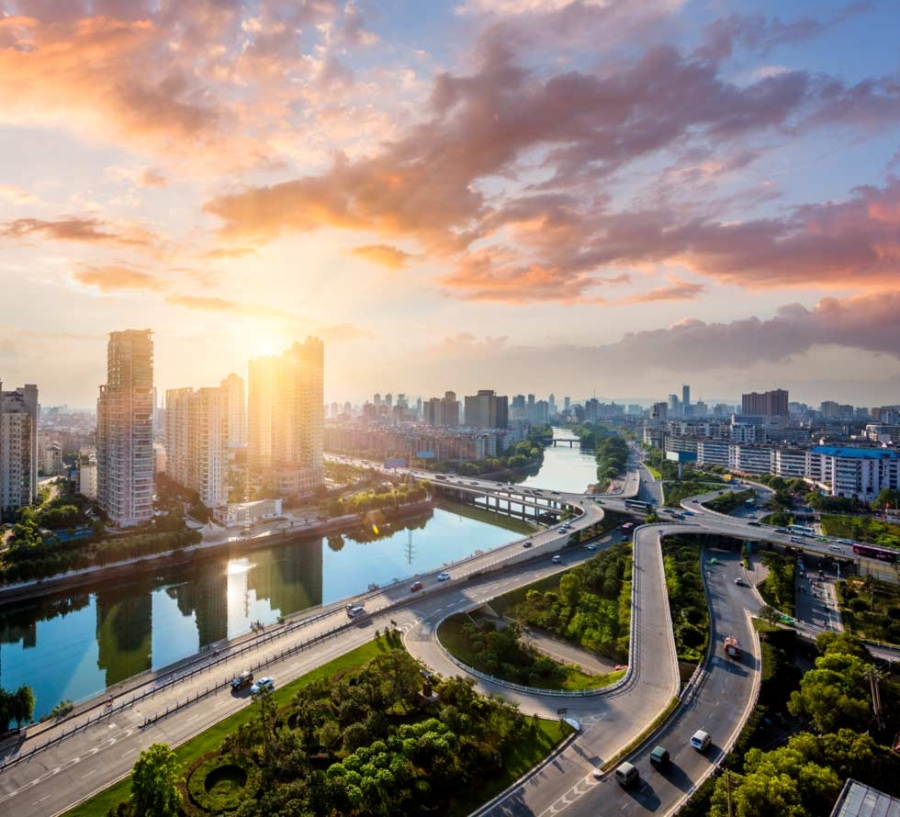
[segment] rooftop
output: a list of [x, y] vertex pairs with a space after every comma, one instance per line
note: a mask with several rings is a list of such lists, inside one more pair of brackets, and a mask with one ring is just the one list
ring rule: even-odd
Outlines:
[[831, 817], [900, 817], [900, 801], [878, 790], [848, 778], [831, 814]]
[[900, 458], [900, 453], [894, 450], [865, 448], [856, 448], [833, 446], [818, 446], [812, 449], [812, 453], [848, 459], [896, 459]]

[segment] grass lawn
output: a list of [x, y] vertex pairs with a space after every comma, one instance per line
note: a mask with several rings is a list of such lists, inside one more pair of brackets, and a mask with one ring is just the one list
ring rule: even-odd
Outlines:
[[506, 755], [502, 769], [483, 785], [474, 787], [468, 797], [461, 795], [459, 799], [447, 813], [447, 817], [464, 817], [503, 791], [548, 755], [553, 748], [572, 732], [572, 727], [561, 721], [539, 720], [537, 734], [533, 740], [517, 741], [514, 749]]
[[835, 514], [824, 514], [821, 521], [823, 533], [830, 536], [852, 539], [861, 542], [874, 544], [882, 546], [900, 548], [900, 525], [871, 517], [865, 517]]
[[658, 469], [645, 463], [644, 464], [646, 468], [652, 475], [654, 479], [658, 480], [662, 479], [662, 475]]
[[856, 637], [892, 643], [900, 643], [900, 587], [894, 584], [870, 579], [852, 578], [837, 582], [836, 589], [845, 628]]
[[[349, 652], [274, 691], [272, 697], [279, 707], [287, 704], [298, 690], [323, 677], [330, 677], [342, 670], [361, 666], [377, 656], [385, 646], [372, 641]], [[205, 754], [217, 751], [226, 736], [254, 717], [254, 709], [248, 706], [174, 749], [179, 761], [186, 767]], [[130, 794], [130, 778], [126, 778], [65, 813], [64, 817], [102, 817], [111, 808], [127, 799]]]
[[[445, 619], [441, 624], [438, 631], [438, 637], [443, 646], [460, 661], [469, 666], [478, 667], [478, 663], [469, 641], [462, 631], [462, 625], [467, 621], [466, 616], [460, 614]], [[548, 689], [562, 689], [574, 691], [603, 688], [614, 683], [624, 676], [626, 670], [621, 670], [601, 675], [594, 675], [587, 673], [572, 665], [566, 665], [572, 667], [564, 681], [547, 680], [542, 683], [542, 687]]]

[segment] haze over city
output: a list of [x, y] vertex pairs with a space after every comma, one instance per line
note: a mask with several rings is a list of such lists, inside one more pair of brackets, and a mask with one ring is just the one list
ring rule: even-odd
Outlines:
[[246, 361], [314, 333], [328, 344], [326, 400], [359, 399], [385, 388], [430, 394], [484, 388], [626, 399], [663, 397], [685, 380], [712, 401], [781, 385], [811, 404], [828, 398], [863, 405], [894, 402], [900, 382], [898, 116], [896, 6], [890, 2], [829, 2], [466, 0], [451, 3], [255, 2], [58, 2], [0, 1], [0, 371], [6, 383], [39, 382], [42, 403], [92, 407], [103, 379], [106, 335], [125, 326], [153, 328], [158, 387], [216, 383], [230, 371], [246, 372]]

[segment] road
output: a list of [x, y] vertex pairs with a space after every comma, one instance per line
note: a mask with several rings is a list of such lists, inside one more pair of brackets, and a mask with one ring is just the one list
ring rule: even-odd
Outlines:
[[[412, 596], [406, 583], [367, 595], [366, 606], [372, 615], [360, 623], [349, 623], [340, 607], [289, 636], [261, 648], [251, 657], [227, 658], [213, 670], [187, 678], [133, 707], [126, 706], [109, 719], [80, 731], [28, 761], [4, 769], [0, 775], [0, 808], [6, 817], [35, 817], [58, 813], [128, 773], [138, 752], [156, 741], [179, 744], [247, 704], [245, 699], [220, 691], [143, 730], [143, 720], [239, 673], [249, 662], [263, 660], [300, 641], [342, 627], [333, 638], [272, 665], [265, 671], [282, 684], [370, 639], [374, 628], [383, 629], [393, 619], [403, 628], [409, 650], [440, 672], [458, 672], [431, 638], [438, 622], [445, 616], [569, 566], [591, 552], [566, 550], [563, 565], [551, 564], [550, 555], [565, 548], [569, 535], [552, 528], [530, 535], [531, 548], [523, 540], [452, 567], [450, 581], [439, 584], [434, 573], [421, 577], [426, 589]], [[683, 778], [673, 776], [671, 789], [647, 773], [647, 797], [622, 801], [618, 787], [594, 780], [591, 772], [626, 746], [653, 722], [677, 692], [679, 684], [660, 547], [660, 536], [678, 532], [720, 532], [744, 538], [770, 538], [744, 521], [699, 511], [684, 524], [676, 522], [638, 528], [634, 542], [633, 636], [629, 680], [620, 687], [594, 697], [570, 698], [502, 692], [518, 702], [524, 712], [554, 717], [561, 705], [584, 724], [582, 733], [553, 762], [541, 769], [491, 810], [491, 814], [600, 813], [640, 803], [642, 809], [666, 814], [690, 781], [698, 782], [719, 750], [704, 758], [676, 755]], [[714, 656], [701, 686], [672, 732], [673, 755], [693, 722], [708, 724], [720, 750], [740, 726], [756, 669], [755, 655], [739, 667]], [[512, 501], [539, 506], [548, 499], [570, 505], [579, 515], [572, 523], [577, 530], [602, 519], [603, 509], [624, 510], [624, 499], [646, 489], [648, 497], [658, 497], [658, 486], [634, 468], [618, 496], [604, 496], [602, 507], [584, 495], [512, 488]], [[741, 600], [750, 603], [752, 597], [711, 577], [710, 594], [716, 633], [724, 627], [743, 635]], [[496, 494], [497, 482], [448, 477], [443, 483], [471, 493]], [[63, 723], [24, 743], [22, 752], [73, 724]]]

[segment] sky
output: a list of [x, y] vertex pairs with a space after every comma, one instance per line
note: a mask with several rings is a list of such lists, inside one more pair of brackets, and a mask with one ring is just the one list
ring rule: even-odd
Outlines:
[[900, 14], [896, 1], [834, 2], [830, 0], [379, 0], [0, 0], [0, 376], [6, 388], [37, 382], [43, 404], [92, 407], [105, 376], [106, 337], [120, 329], [153, 329], [157, 388], [215, 385], [232, 370], [246, 377], [246, 361], [315, 334], [326, 342], [326, 399], [361, 401], [376, 391], [430, 396], [476, 389], [629, 399], [663, 398], [689, 382], [693, 399], [732, 400], [745, 391], [788, 387], [792, 399], [816, 404], [825, 398], [868, 406], [900, 403]]

